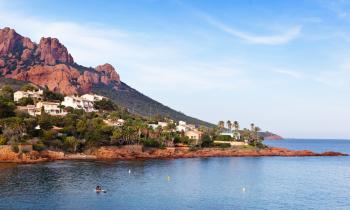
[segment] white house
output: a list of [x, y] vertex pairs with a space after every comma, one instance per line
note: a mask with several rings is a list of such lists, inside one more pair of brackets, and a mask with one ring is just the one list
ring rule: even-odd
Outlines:
[[190, 130], [185, 132], [185, 136], [186, 136], [190, 139], [195, 141], [195, 144], [198, 144], [200, 139], [201, 139], [202, 135], [202, 132], [197, 130]]
[[17, 109], [20, 111], [25, 112], [32, 116], [36, 116], [41, 114], [41, 112], [39, 109], [38, 111], [35, 105], [28, 105], [26, 106], [17, 106]]
[[94, 105], [93, 101], [87, 100], [80, 97], [74, 96], [65, 96], [63, 101], [62, 104], [63, 105], [66, 107], [71, 107], [75, 109], [82, 109], [87, 112], [93, 112], [98, 111], [94, 109]]
[[57, 116], [64, 116], [68, 113], [67, 112], [60, 108], [60, 103], [56, 102], [39, 101], [36, 105], [36, 109], [41, 113], [42, 107], [46, 113], [50, 115]]
[[14, 101], [17, 102], [22, 98], [30, 98], [38, 100], [42, 100], [43, 96], [43, 90], [33, 91], [27, 90], [29, 91], [18, 91], [14, 92]]
[[59, 107], [60, 103], [54, 102], [39, 101], [36, 105], [18, 106], [17, 107], [18, 110], [25, 112], [32, 116], [36, 116], [41, 115], [42, 108], [44, 109], [45, 113], [55, 116], [64, 116], [68, 113]]
[[115, 120], [109, 119], [104, 119], [103, 121], [109, 126], [113, 126], [120, 127], [124, 125], [125, 121], [126, 120], [120, 119]]
[[85, 94], [81, 96], [81, 98], [86, 100], [94, 102], [97, 101], [101, 101], [103, 99], [107, 99], [106, 97], [94, 94]]
[[176, 127], [176, 131], [181, 132], [183, 131], [184, 132], [192, 130], [195, 130], [195, 125], [189, 124], [187, 124], [187, 123], [183, 121], [179, 121], [177, 126]]
[[235, 138], [237, 140], [241, 139], [239, 138], [241, 137], [239, 132], [234, 130], [229, 130], [229, 129], [224, 131], [218, 134], [221, 136], [230, 136], [231, 138]]

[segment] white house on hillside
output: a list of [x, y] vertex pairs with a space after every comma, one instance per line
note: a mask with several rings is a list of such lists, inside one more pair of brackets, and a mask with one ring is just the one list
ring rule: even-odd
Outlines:
[[14, 101], [17, 102], [22, 98], [30, 98], [40, 100], [42, 100], [43, 96], [43, 90], [33, 91], [27, 90], [29, 91], [18, 91], [14, 92]]
[[80, 97], [83, 99], [88, 100], [93, 102], [97, 101], [101, 101], [103, 99], [107, 99], [106, 97], [94, 94], [85, 94]]
[[176, 127], [176, 131], [181, 132], [183, 131], [184, 132], [188, 131], [193, 130], [195, 129], [195, 125], [189, 124], [187, 124], [187, 123], [183, 121], [179, 121], [177, 126]]
[[46, 113], [53, 116], [64, 116], [68, 113], [66, 111], [60, 108], [60, 103], [54, 102], [39, 101], [36, 105], [18, 106], [17, 107], [18, 110], [21, 111], [25, 112], [32, 116], [36, 116], [41, 115], [41, 112], [43, 108], [45, 112]]
[[63, 105], [66, 107], [71, 107], [75, 109], [82, 109], [87, 112], [93, 112], [98, 111], [94, 109], [94, 105], [93, 101], [87, 100], [80, 97], [74, 96], [65, 96], [63, 101], [62, 104]]
[[60, 103], [56, 102], [53, 102], [41, 101], [36, 104], [36, 109], [41, 113], [42, 107], [46, 113], [50, 115], [57, 116], [64, 116], [68, 113], [67, 112], [60, 108]]

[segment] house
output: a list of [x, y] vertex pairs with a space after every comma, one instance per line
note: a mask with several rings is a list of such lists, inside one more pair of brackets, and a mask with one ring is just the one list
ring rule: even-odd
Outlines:
[[120, 127], [124, 125], [125, 121], [126, 120], [120, 119], [115, 120], [109, 119], [104, 119], [103, 121], [109, 126], [113, 126]]
[[201, 139], [202, 135], [202, 132], [197, 130], [190, 130], [185, 132], [185, 136], [186, 136], [190, 139], [195, 141], [195, 144], [198, 144], [200, 139]]
[[93, 112], [98, 111], [94, 109], [94, 105], [93, 101], [87, 100], [77, 96], [65, 96], [63, 101], [62, 104], [63, 105], [66, 107], [71, 107], [75, 109], [82, 109], [87, 112]]
[[191, 130], [195, 130], [195, 125], [189, 124], [187, 124], [187, 123], [183, 121], [179, 121], [177, 126], [176, 127], [176, 131], [181, 132], [185, 132]]
[[68, 113], [65, 111], [60, 107], [60, 103], [59, 102], [55, 102], [39, 101], [40, 102], [36, 103], [36, 108], [40, 113], [41, 115], [41, 110], [44, 109], [45, 113], [46, 113], [53, 116], [64, 116]]
[[97, 101], [101, 101], [103, 99], [107, 99], [106, 97], [94, 94], [85, 94], [81, 96], [82, 99], [94, 102]]
[[152, 128], [154, 130], [160, 127], [160, 128], [164, 128], [168, 126], [168, 123], [166, 122], [158, 122], [157, 124], [153, 123], [152, 124], [148, 124], [148, 126]]
[[17, 109], [20, 111], [25, 112], [32, 116], [36, 116], [41, 114], [41, 110], [37, 110], [37, 109], [35, 105], [29, 105], [25, 106], [17, 106]]
[[17, 102], [22, 98], [31, 98], [37, 100], [42, 100], [43, 98], [43, 90], [33, 91], [27, 90], [29, 91], [18, 91], [14, 92], [14, 101]]
[[158, 122], [158, 126], [162, 127], [163, 128], [167, 127], [168, 125], [168, 123], [166, 122]]
[[233, 130], [229, 129], [223, 129], [222, 132], [219, 133], [220, 136], [230, 136], [232, 138], [236, 138], [234, 139], [239, 140], [241, 137], [240, 132], [238, 131]]

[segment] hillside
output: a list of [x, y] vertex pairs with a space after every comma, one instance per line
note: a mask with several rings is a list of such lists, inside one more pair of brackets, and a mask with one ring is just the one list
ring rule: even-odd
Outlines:
[[67, 48], [55, 38], [41, 38], [39, 43], [32, 42], [29, 38], [19, 35], [15, 30], [8, 28], [0, 29], [0, 84], [9, 84], [14, 87], [21, 86], [21, 82], [29, 82], [42, 87], [47, 87], [52, 91], [58, 92], [66, 95], [73, 94], [82, 94], [92, 92], [103, 95], [110, 98], [119, 105], [127, 108], [131, 112], [146, 116], [160, 115], [169, 117], [176, 120], [183, 120], [196, 125], [213, 126], [212, 124], [195, 118], [190, 117], [180, 112], [174, 110], [144, 95], [121, 81], [119, 75], [115, 70], [113, 66], [107, 63], [93, 68], [80, 65], [74, 62], [72, 55], [68, 52]]

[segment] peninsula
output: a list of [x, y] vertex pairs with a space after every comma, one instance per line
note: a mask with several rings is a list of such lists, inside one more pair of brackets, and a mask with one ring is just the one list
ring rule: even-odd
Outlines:
[[[261, 132], [260, 128], [253, 123], [247, 128], [241, 128], [238, 121], [220, 121], [215, 125], [184, 115], [154, 101], [122, 83], [119, 75], [110, 64], [100, 65], [94, 68], [82, 66], [74, 62], [73, 58], [64, 45], [54, 38], [42, 38], [38, 44], [32, 42], [29, 38], [23, 37], [10, 28], [0, 29], [0, 162], [7, 162], [30, 163], [53, 160], [98, 159], [135, 159], [168, 158], [213, 157], [250, 156], [336, 156], [345, 154], [333, 152], [328, 152], [320, 154], [309, 151], [295, 151], [278, 148], [270, 148], [263, 144], [264, 137], [277, 139], [282, 138], [270, 132]], [[144, 111], [153, 107], [153, 111]]]

